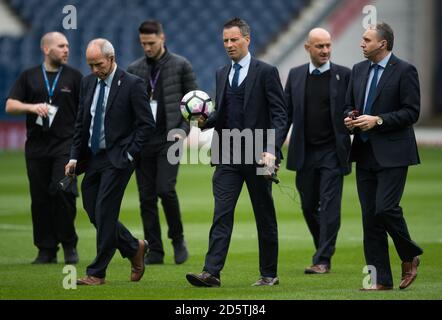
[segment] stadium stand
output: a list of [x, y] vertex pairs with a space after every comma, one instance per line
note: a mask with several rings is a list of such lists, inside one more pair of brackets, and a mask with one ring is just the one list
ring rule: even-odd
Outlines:
[[[67, 2], [56, 0], [6, 0], [6, 2], [17, 15], [30, 29], [22, 38], [0, 37], [0, 98], [3, 104], [12, 84], [21, 71], [40, 62], [41, 56], [39, 45], [40, 38], [45, 32], [57, 30], [66, 34], [71, 46], [70, 65], [78, 68], [85, 74], [89, 72], [84, 57], [85, 47], [91, 38], [102, 37], [109, 39], [115, 46], [118, 64], [125, 69], [131, 61], [143, 54], [139, 44], [137, 28], [142, 21], [153, 18], [163, 22], [167, 39], [167, 45], [171, 50], [188, 58], [194, 67], [200, 88], [208, 92], [213, 91], [215, 70], [227, 62], [221, 39], [221, 29], [224, 22], [235, 16], [240, 16], [250, 23], [252, 30], [252, 52], [256, 55], [263, 51], [266, 47], [298, 14], [303, 7], [308, 4], [310, 0], [281, 0], [277, 1], [255, 0], [231, 0], [215, 1], [193, 0], [186, 1], [176, 0], [131, 0], [127, 1], [113, 0], [102, 1], [94, 0], [83, 1], [75, 0]], [[62, 12], [63, 7], [68, 4], [75, 6], [77, 13], [77, 30], [63, 30], [62, 23], [65, 16]], [[1, 107], [0, 119], [9, 119]]]
[[[435, 105], [435, 110], [438, 115], [442, 114], [442, 95], [440, 94], [442, 91], [442, 55], [439, 53], [442, 52], [442, 43], [439, 41], [435, 41], [436, 48], [435, 49], [436, 54], [435, 56], [435, 60], [434, 85], [434, 89], [433, 89]], [[436, 5], [437, 12], [436, 15], [436, 30], [442, 30], [442, 2], [438, 1]]]

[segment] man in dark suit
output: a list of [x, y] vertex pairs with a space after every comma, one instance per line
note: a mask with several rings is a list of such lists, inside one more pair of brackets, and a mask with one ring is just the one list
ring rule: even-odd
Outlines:
[[296, 171], [296, 185], [300, 195], [303, 214], [313, 238], [316, 250], [312, 260], [313, 264], [304, 270], [306, 274], [322, 274], [329, 273], [331, 268], [331, 258], [335, 251], [335, 246], [340, 223], [343, 177], [351, 171], [348, 159], [351, 143], [349, 134], [342, 120], [342, 116], [345, 109], [345, 96], [351, 71], [347, 68], [330, 62], [331, 50], [332, 43], [330, 33], [323, 29], [317, 28], [310, 31], [305, 47], [310, 56], [311, 62], [295, 68], [290, 71], [285, 90], [285, 95], [288, 108], [288, 123], [286, 129], [287, 134], [293, 122], [293, 127], [291, 133], [287, 161], [287, 169]]
[[147, 250], [147, 241], [135, 239], [132, 235], [118, 220], [120, 208], [125, 189], [130, 178], [141, 149], [154, 129], [155, 125], [147, 98], [143, 80], [124, 71], [116, 66], [114, 48], [110, 42], [104, 39], [95, 39], [89, 43], [86, 53], [87, 62], [91, 69], [92, 74], [84, 78], [81, 86], [80, 103], [71, 153], [71, 159], [65, 169], [66, 175], [73, 175], [78, 164], [79, 171], [87, 160], [87, 166], [82, 185], [83, 205], [97, 231], [97, 256], [87, 268], [87, 277], [77, 280], [78, 285], [100, 285], [105, 283], [106, 270], [117, 248], [122, 256], [130, 259], [132, 266], [131, 281], [139, 281], [144, 273], [144, 256]]
[[417, 70], [414, 66], [398, 58], [392, 53], [394, 41], [393, 31], [387, 23], [380, 23], [367, 29], [363, 36], [361, 44], [366, 61], [356, 64], [353, 68], [346, 99], [347, 111], [354, 113], [344, 119], [346, 127], [355, 133], [350, 159], [356, 163], [356, 173], [358, 193], [363, 215], [364, 251], [367, 265], [376, 267], [377, 280], [372, 275], [372, 286], [363, 290], [390, 290], [393, 286], [393, 282], [389, 258], [387, 234], [391, 236], [402, 263], [402, 277], [399, 289], [405, 289], [413, 282], [417, 275], [417, 268], [419, 264], [419, 257], [424, 251], [411, 239], [400, 203], [406, 181], [408, 166], [420, 163], [413, 126], [418, 119], [420, 111], [420, 90]]
[[[212, 163], [217, 166], [213, 178], [213, 191], [215, 202], [214, 217], [209, 237], [209, 247], [202, 273], [196, 274], [188, 273], [186, 277], [192, 285], [202, 287], [220, 287], [220, 273], [225, 263], [233, 226], [234, 210], [244, 182], [246, 183], [252, 203], [258, 232], [259, 250], [260, 279], [253, 284], [257, 286], [269, 286], [279, 284], [277, 273], [278, 243], [277, 223], [271, 188], [270, 173], [280, 159], [280, 149], [283, 143], [287, 116], [282, 87], [277, 69], [251, 57], [248, 49], [250, 42], [250, 29], [245, 21], [235, 18], [224, 25], [223, 36], [224, 46], [232, 63], [218, 70], [216, 77], [216, 110], [209, 118], [207, 122], [200, 120], [199, 126], [203, 128], [215, 128], [214, 137], [212, 141]], [[263, 140], [262, 151], [248, 147], [256, 145], [259, 139]], [[267, 175], [259, 175], [259, 164], [263, 164], [267, 171]], [[241, 135], [252, 137], [252, 141], [237, 139]], [[273, 134], [273, 138], [262, 139], [261, 131], [265, 137]], [[229, 136], [231, 132], [233, 136], [233, 142]]]

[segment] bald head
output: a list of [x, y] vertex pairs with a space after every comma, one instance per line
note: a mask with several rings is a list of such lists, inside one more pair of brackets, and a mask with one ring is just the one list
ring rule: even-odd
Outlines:
[[48, 32], [50, 33], [46, 33], [41, 39], [40, 46], [41, 44], [41, 48], [43, 51], [45, 46], [46, 47], [53, 45], [53, 44], [61, 41], [64, 42], [68, 42], [66, 38], [62, 33], [58, 32]]
[[87, 62], [91, 69], [92, 73], [96, 75], [99, 79], [105, 80], [114, 69], [115, 65], [115, 51], [113, 45], [106, 39], [99, 38], [93, 40], [89, 42], [86, 52], [86, 56]]
[[62, 33], [56, 32], [49, 32], [44, 35], [41, 39], [41, 49], [45, 57], [45, 61], [46, 67], [51, 68], [57, 69], [59, 66], [67, 63], [69, 55], [69, 44], [67, 39]]
[[310, 54], [311, 61], [316, 67], [320, 67], [329, 61], [331, 54], [331, 38], [330, 33], [326, 30], [322, 28], [313, 28], [309, 33], [305, 47], [306, 51]]
[[91, 55], [101, 55], [107, 57], [114, 57], [115, 55], [115, 51], [113, 46], [110, 41], [106, 39], [100, 38], [93, 40], [89, 42], [86, 52], [86, 56]]
[[320, 41], [327, 41], [331, 42], [331, 38], [330, 33], [326, 30], [322, 28], [313, 28], [309, 33], [307, 41], [309, 43]]

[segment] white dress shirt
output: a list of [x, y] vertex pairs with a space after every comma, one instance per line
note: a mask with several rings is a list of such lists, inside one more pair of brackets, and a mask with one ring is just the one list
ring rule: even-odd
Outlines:
[[309, 73], [312, 74], [312, 72], [316, 69], [318, 69], [319, 70], [321, 74], [329, 70], [330, 70], [330, 61], [327, 61], [326, 63], [319, 67], [317, 67], [311, 62], [310, 61], [309, 68]]

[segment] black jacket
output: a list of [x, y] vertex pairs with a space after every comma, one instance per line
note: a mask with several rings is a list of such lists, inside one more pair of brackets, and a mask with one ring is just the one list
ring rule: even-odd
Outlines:
[[[254, 131], [254, 141], [255, 137], [256, 129], [261, 129], [265, 131], [269, 129], [275, 129], [275, 145], [270, 145], [264, 141], [264, 151], [269, 151], [266, 145], [275, 151], [278, 161], [282, 158], [281, 147], [285, 140], [284, 131], [287, 119], [287, 109], [284, 99], [284, 95], [277, 69], [273, 66], [252, 58], [250, 64], [246, 81], [244, 104], [244, 128], [251, 129]], [[215, 111], [210, 115], [205, 127], [205, 129], [214, 127], [220, 139], [225, 119], [225, 113], [224, 100], [231, 65], [230, 64], [218, 70], [216, 74], [216, 96]], [[215, 159], [215, 154], [212, 152], [212, 163], [217, 164], [221, 158]], [[214, 143], [220, 142], [212, 140], [212, 151], [214, 147]]]
[[[296, 171], [302, 169], [304, 163], [306, 142], [305, 141], [305, 92], [306, 82], [309, 70], [309, 63], [304, 65], [291, 69], [288, 78], [285, 89], [285, 96], [288, 109], [288, 122], [284, 132], [287, 135], [292, 124], [293, 128], [291, 133], [287, 159], [287, 169]], [[350, 171], [350, 167], [349, 156], [351, 143], [349, 133], [344, 123], [345, 98], [350, 76], [350, 69], [342, 66], [331, 63], [330, 70], [331, 77], [330, 80], [330, 116], [335, 137], [336, 151], [339, 161], [342, 173], [347, 175]]]
[[[190, 125], [183, 119], [180, 109], [180, 102], [183, 96], [190, 91], [197, 89], [196, 79], [191, 64], [183, 57], [167, 51], [164, 55], [158, 62], [161, 73], [162, 89], [166, 112], [167, 131], [177, 128], [184, 130], [188, 134], [190, 130]], [[127, 71], [138, 76], [148, 82], [150, 78], [151, 68], [146, 61], [145, 56], [130, 64]]]
[[[146, 142], [155, 129], [155, 123], [148, 103], [146, 91], [142, 79], [130, 74], [117, 67], [112, 83], [108, 98], [106, 107], [104, 127], [105, 133], [106, 151], [112, 164], [117, 168], [124, 168], [128, 166], [130, 162], [127, 155], [128, 152], [133, 158], [137, 159], [142, 147]], [[90, 111], [97, 82], [97, 77], [91, 74], [83, 79], [81, 84], [79, 109], [76, 123], [73, 144], [71, 150], [71, 159], [76, 159], [80, 163], [84, 162], [90, 154], [88, 144], [90, 135], [89, 131], [92, 118]]]
[[[392, 55], [379, 81], [374, 102], [372, 108], [372, 115], [380, 116], [383, 120], [383, 124], [367, 131], [374, 155], [380, 166], [386, 168], [409, 166], [420, 163], [413, 125], [418, 120], [420, 111], [420, 90], [417, 70], [414, 66]], [[370, 61], [366, 60], [354, 66], [352, 72], [346, 99], [347, 112], [356, 108], [362, 115], [367, 83], [369, 76]], [[351, 156], [352, 161], [358, 161], [358, 150], [362, 141], [355, 136], [352, 147]]]

